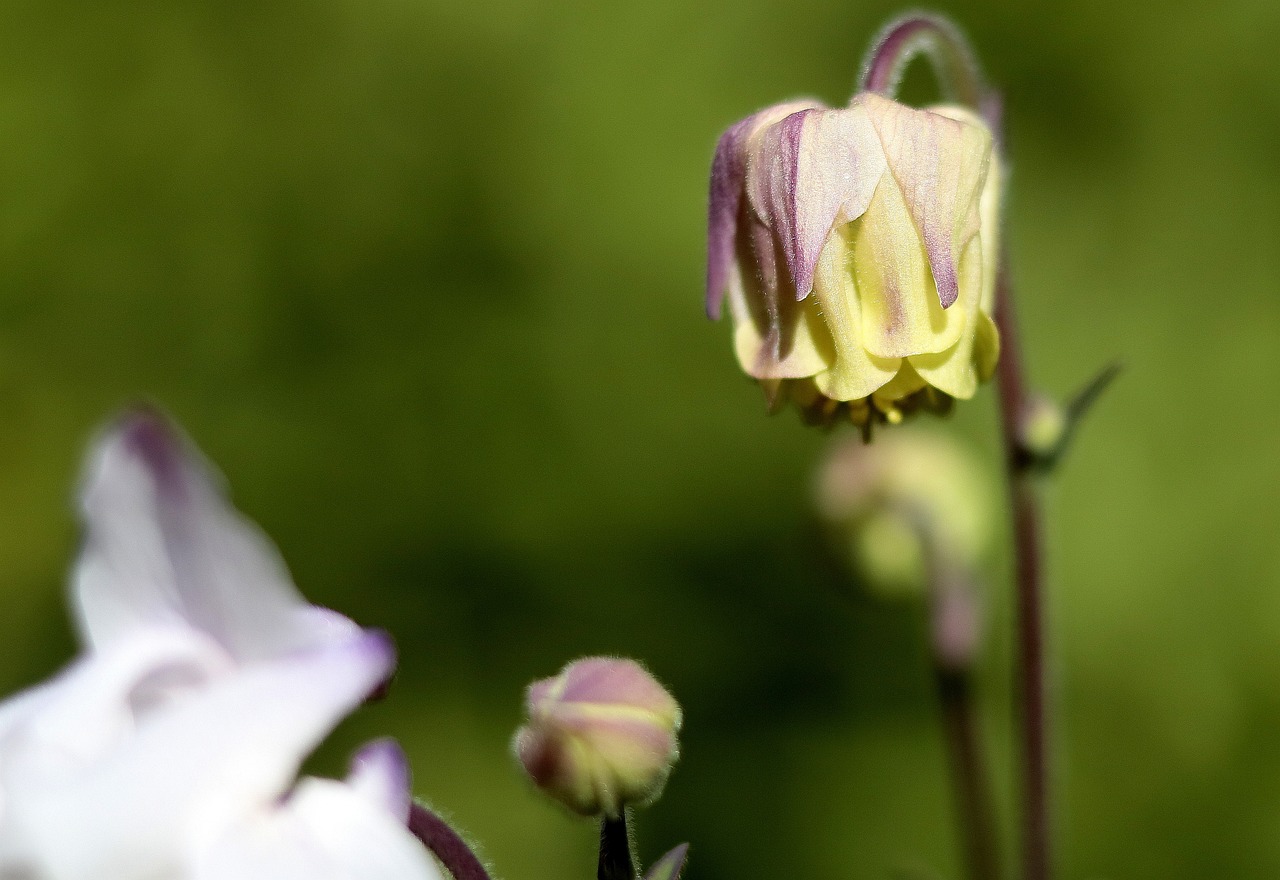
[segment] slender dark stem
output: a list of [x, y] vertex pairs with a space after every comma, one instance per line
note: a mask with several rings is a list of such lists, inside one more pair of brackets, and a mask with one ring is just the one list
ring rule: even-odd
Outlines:
[[1002, 350], [997, 369], [997, 375], [1012, 517], [1017, 592], [1017, 656], [1022, 770], [1023, 836], [1023, 880], [1049, 880], [1051, 853], [1050, 847], [1051, 833], [1048, 753], [1048, 714], [1046, 684], [1040, 512], [1039, 502], [1020, 436], [1020, 424], [1027, 405], [1023, 368], [1007, 265], [1002, 265], [997, 280], [996, 322], [1000, 332]]
[[601, 823], [598, 880], [635, 880], [637, 873], [631, 850], [626, 812], [617, 818], [604, 818]]
[[946, 668], [940, 664], [936, 668], [936, 676], [951, 767], [957, 811], [970, 880], [1001, 880], [1002, 871], [994, 806], [985, 760], [975, 718], [971, 672]]
[[408, 828], [433, 854], [445, 867], [455, 880], [490, 880], [487, 871], [471, 849], [452, 827], [432, 811], [414, 802], [411, 806]]

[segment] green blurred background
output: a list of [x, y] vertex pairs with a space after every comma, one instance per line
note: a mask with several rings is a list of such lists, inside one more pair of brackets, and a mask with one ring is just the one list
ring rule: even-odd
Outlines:
[[[685, 753], [663, 800], [640, 817], [639, 848], [648, 860], [680, 840], [693, 841], [689, 880], [795, 877], [879, 878], [902, 867], [957, 873], [943, 756], [916, 609], [862, 599], [819, 549], [809, 507], [811, 471], [827, 439], [786, 415], [771, 418], [731, 358], [728, 328], [702, 318], [706, 174], [718, 132], [758, 107], [803, 93], [843, 102], [867, 40], [896, 6], [879, 0], [665, 0], [607, 4], [416, 0], [10, 0], [0, 41], [0, 691], [46, 677], [73, 652], [62, 594], [76, 539], [69, 503], [85, 440], [115, 409], [140, 396], [163, 402], [226, 472], [240, 504], [276, 538], [306, 594], [398, 637], [403, 667], [392, 697], [345, 724], [317, 763], [331, 773], [362, 738], [391, 732], [408, 746], [419, 792], [468, 830], [505, 880], [563, 880], [593, 876], [595, 830], [537, 799], [506, 753], [525, 683], [588, 651], [642, 657], [686, 706]], [[971, 35], [993, 79], [1005, 89], [1013, 169], [1009, 231], [1031, 368], [1043, 387], [1065, 393], [1115, 355], [1128, 364], [1049, 493], [1062, 873], [1065, 878], [1274, 877], [1280, 870], [1280, 455], [1280, 296], [1280, 77], [1274, 68], [1280, 6], [1269, 2], [1027, 4], [943, 3]], [[983, 702], [1005, 818], [1011, 817], [1008, 566], [997, 553]], [[994, 462], [993, 393], [986, 389], [951, 422]]]

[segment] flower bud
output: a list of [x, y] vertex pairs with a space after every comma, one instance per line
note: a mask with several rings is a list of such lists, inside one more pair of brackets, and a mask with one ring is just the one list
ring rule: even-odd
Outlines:
[[775, 404], [791, 399], [813, 420], [828, 424], [843, 416], [862, 426], [874, 421], [895, 423], [914, 409], [945, 411], [954, 399], [969, 399], [993, 371], [999, 348], [993, 312], [997, 260], [1000, 171], [990, 131], [973, 112], [953, 105], [916, 110], [871, 92], [862, 92], [844, 109], [830, 109], [809, 100], [766, 108], [731, 127], [719, 140], [712, 168], [708, 232], [707, 309], [716, 318], [726, 294], [734, 324], [734, 345], [742, 370], [759, 381]]
[[1060, 451], [1069, 427], [1066, 410], [1049, 397], [1042, 395], [1033, 395], [1026, 400], [1019, 422], [1019, 440], [1026, 454], [1038, 461], [1049, 461]]
[[929, 551], [940, 555], [950, 567], [967, 570], [977, 563], [990, 542], [993, 501], [983, 471], [961, 447], [945, 436], [908, 431], [889, 435], [871, 446], [851, 437], [835, 443], [819, 469], [816, 491], [818, 512], [850, 555], [852, 563], [869, 587], [884, 595], [919, 593], [927, 580], [925, 534], [933, 544]]
[[681, 710], [669, 693], [635, 661], [605, 657], [588, 657], [569, 664], [557, 676], [532, 683], [526, 691], [527, 722], [517, 733], [512, 747], [525, 771], [541, 789], [580, 815], [618, 817], [626, 805], [649, 803], [658, 797], [678, 753], [677, 735], [681, 722]]

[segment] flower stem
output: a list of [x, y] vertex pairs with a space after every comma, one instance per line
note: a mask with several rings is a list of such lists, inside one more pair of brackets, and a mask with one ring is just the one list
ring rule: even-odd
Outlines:
[[930, 60], [940, 87], [947, 99], [968, 105], [984, 113], [989, 96], [979, 67], [967, 42], [957, 27], [949, 19], [933, 14], [913, 13], [890, 22], [877, 36], [867, 54], [863, 64], [860, 91], [871, 91], [893, 97], [898, 88], [907, 65], [919, 55], [923, 55]]
[[941, 548], [936, 534], [927, 516], [913, 516], [924, 553], [929, 589], [930, 645], [952, 780], [960, 843], [964, 851], [969, 880], [1000, 880], [1003, 874], [997, 819], [974, 704], [973, 667], [981, 642], [982, 625], [979, 595], [971, 575]]
[[408, 828], [432, 853], [444, 866], [455, 880], [490, 880], [487, 871], [468, 845], [455, 830], [440, 817], [422, 805], [415, 803], [411, 805]]
[[968, 670], [953, 670], [938, 664], [935, 672], [952, 772], [957, 811], [970, 880], [1000, 880], [1002, 873], [994, 806], [974, 711], [972, 676]]
[[601, 821], [599, 861], [597, 876], [598, 880], [635, 880], [637, 873], [631, 850], [627, 816], [625, 811], [617, 818], [606, 817]]
[[1000, 332], [1002, 352], [996, 369], [1012, 517], [1017, 593], [1017, 654], [1022, 772], [1021, 776], [1023, 815], [1023, 880], [1046, 880], [1050, 877], [1051, 841], [1048, 753], [1048, 712], [1046, 686], [1040, 509], [1029, 461], [1021, 442], [1020, 424], [1027, 405], [1025, 382], [1008, 268], [1002, 263], [998, 276], [995, 320]]

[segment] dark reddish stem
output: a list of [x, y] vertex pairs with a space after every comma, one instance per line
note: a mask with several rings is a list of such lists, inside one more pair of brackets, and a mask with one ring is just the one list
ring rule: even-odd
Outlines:
[[939, 665], [935, 672], [941, 704], [943, 724], [949, 753], [957, 811], [970, 880], [1000, 880], [1002, 875], [995, 810], [975, 714], [971, 672], [965, 670], [949, 669]]
[[969, 880], [999, 880], [1003, 875], [997, 818], [976, 711], [973, 682], [973, 666], [981, 640], [982, 628], [980, 602], [971, 574], [956, 564], [940, 546], [928, 516], [912, 516], [924, 550], [929, 587], [931, 650], [951, 773], [960, 842], [966, 859]]
[[[996, 318], [1002, 345], [997, 374], [1010, 497], [1016, 567], [1018, 696], [1021, 710], [1020, 729], [1023, 824], [1023, 880], [1050, 880], [1051, 834], [1047, 739], [1048, 735], [1039, 503], [1030, 471], [1032, 461], [1021, 443], [1020, 428], [1027, 401], [1022, 360], [1007, 266], [1002, 263], [997, 280]], [[998, 94], [987, 88], [969, 46], [955, 25], [940, 16], [912, 14], [891, 23], [875, 40], [863, 68], [861, 88], [893, 97], [907, 63], [922, 53], [930, 59], [943, 92], [978, 111], [988, 123], [999, 146], [1002, 142], [1001, 125], [1002, 109]]]
[[1002, 349], [996, 375], [999, 393], [1014, 538], [1017, 608], [1017, 651], [1019, 674], [1017, 685], [1021, 717], [1020, 731], [1022, 767], [1023, 839], [1023, 875], [1026, 880], [1046, 880], [1050, 877], [1051, 841], [1048, 751], [1048, 718], [1046, 684], [1040, 509], [1029, 461], [1021, 442], [1020, 424], [1028, 403], [1008, 268], [1002, 264], [997, 280], [996, 322], [999, 328]]
[[445, 867], [455, 880], [491, 880], [483, 865], [460, 835], [439, 816], [415, 802], [411, 807], [408, 828], [432, 853]]
[[927, 14], [911, 14], [890, 23], [873, 42], [863, 66], [860, 91], [872, 91], [894, 97], [906, 66], [918, 55], [926, 55], [933, 65], [939, 85], [948, 98], [984, 111], [987, 98], [981, 73], [966, 40], [953, 23], [943, 17]]

